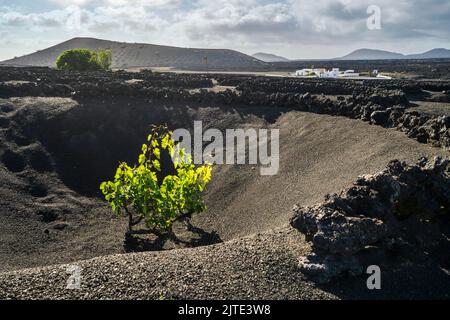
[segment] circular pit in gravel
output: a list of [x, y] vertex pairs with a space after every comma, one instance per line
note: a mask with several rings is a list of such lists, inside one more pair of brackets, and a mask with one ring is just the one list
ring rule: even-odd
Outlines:
[[19, 172], [24, 170], [25, 166], [25, 161], [23, 156], [15, 152], [10, 150], [6, 150], [2, 156], [2, 161], [8, 170], [14, 172]]

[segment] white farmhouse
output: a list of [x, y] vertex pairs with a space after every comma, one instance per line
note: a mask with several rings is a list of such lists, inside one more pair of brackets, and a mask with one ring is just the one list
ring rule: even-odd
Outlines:
[[313, 69], [304, 69], [300, 70], [297, 70], [295, 74], [296, 76], [300, 77], [309, 76], [313, 73]]
[[319, 78], [332, 78], [337, 79], [341, 78], [346, 79], [377, 79], [375, 78], [382, 79], [390, 79], [391, 77], [381, 75], [381, 74], [378, 70], [374, 70], [372, 73], [374, 77], [366, 77], [359, 75], [361, 74], [356, 72], [352, 69], [342, 71], [338, 68], [333, 68], [330, 70], [323, 68], [306, 68], [308, 69], [297, 70], [294, 75], [298, 77]]
[[315, 78], [317, 77], [321, 78], [326, 77], [327, 73], [327, 70], [324, 68], [313, 68], [315, 69], [305, 68], [307, 69], [297, 70], [295, 74], [295, 75], [299, 77], [311, 77]]
[[330, 78], [338, 78], [340, 74], [340, 69], [338, 68], [334, 68], [330, 71], [327, 71], [326, 74], [327, 77]]
[[353, 70], [347, 70], [340, 74], [340, 77], [345, 78], [357, 78], [361, 75], [359, 73], [355, 73], [355, 71]]

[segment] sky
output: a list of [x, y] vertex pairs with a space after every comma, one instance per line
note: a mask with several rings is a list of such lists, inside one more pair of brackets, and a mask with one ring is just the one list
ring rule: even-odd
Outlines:
[[450, 48], [450, 0], [237, 0], [73, 0], [0, 0], [0, 60], [35, 52], [75, 37], [93, 37], [110, 40], [203, 48], [224, 48], [237, 50], [248, 54], [267, 52], [293, 59], [316, 59], [340, 57], [358, 48], [371, 48], [406, 53], [419, 53], [435, 48]]

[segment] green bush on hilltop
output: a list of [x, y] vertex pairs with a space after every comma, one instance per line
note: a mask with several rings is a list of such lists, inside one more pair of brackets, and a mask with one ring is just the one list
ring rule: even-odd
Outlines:
[[[149, 230], [156, 234], [163, 232], [171, 232], [173, 223], [205, 210], [206, 207], [201, 196], [211, 179], [212, 173], [212, 167], [209, 163], [196, 168], [190, 155], [186, 156], [184, 150], [174, 143], [171, 132], [166, 126], [154, 128], [148, 138], [148, 142], [142, 146], [142, 152], [139, 157], [137, 166], [131, 167], [126, 163], [121, 163], [118, 168], [113, 181], [101, 183], [100, 189], [116, 214], [126, 213], [128, 220], [128, 229], [127, 236], [131, 236], [133, 227], [144, 221]], [[163, 152], [168, 153], [172, 158], [176, 174], [157, 179], [162, 175], [161, 158]]]
[[110, 50], [100, 49], [96, 51], [87, 49], [73, 49], [65, 51], [58, 56], [56, 63], [57, 68], [61, 70], [88, 71], [109, 70], [111, 66], [112, 60], [112, 53]]

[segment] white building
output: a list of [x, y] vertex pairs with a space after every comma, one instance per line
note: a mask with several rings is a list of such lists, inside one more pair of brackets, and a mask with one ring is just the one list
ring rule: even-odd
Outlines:
[[296, 76], [301, 77], [307, 77], [320, 78], [327, 77], [327, 73], [328, 71], [324, 68], [312, 68], [314, 69], [306, 68], [308, 69], [297, 70], [295, 74]]
[[296, 76], [301, 77], [309, 76], [313, 73], [313, 69], [304, 69], [300, 70], [297, 70], [295, 74]]
[[345, 78], [357, 78], [361, 75], [360, 74], [355, 72], [354, 70], [347, 70], [340, 74], [340, 77]]
[[363, 79], [391, 79], [391, 77], [383, 76], [378, 70], [374, 70], [372, 74], [376, 76], [376, 77], [361, 76], [360, 73], [356, 72], [352, 69], [342, 71], [338, 68], [332, 68], [331, 70], [327, 70], [324, 68], [305, 68], [307, 69], [297, 70], [294, 75], [298, 77], [319, 78], [332, 78], [339, 79], [337, 78], [358, 79], [356, 78]]
[[338, 68], [333, 68], [332, 70], [327, 72], [327, 76], [331, 78], [338, 78], [340, 74], [340, 69]]

